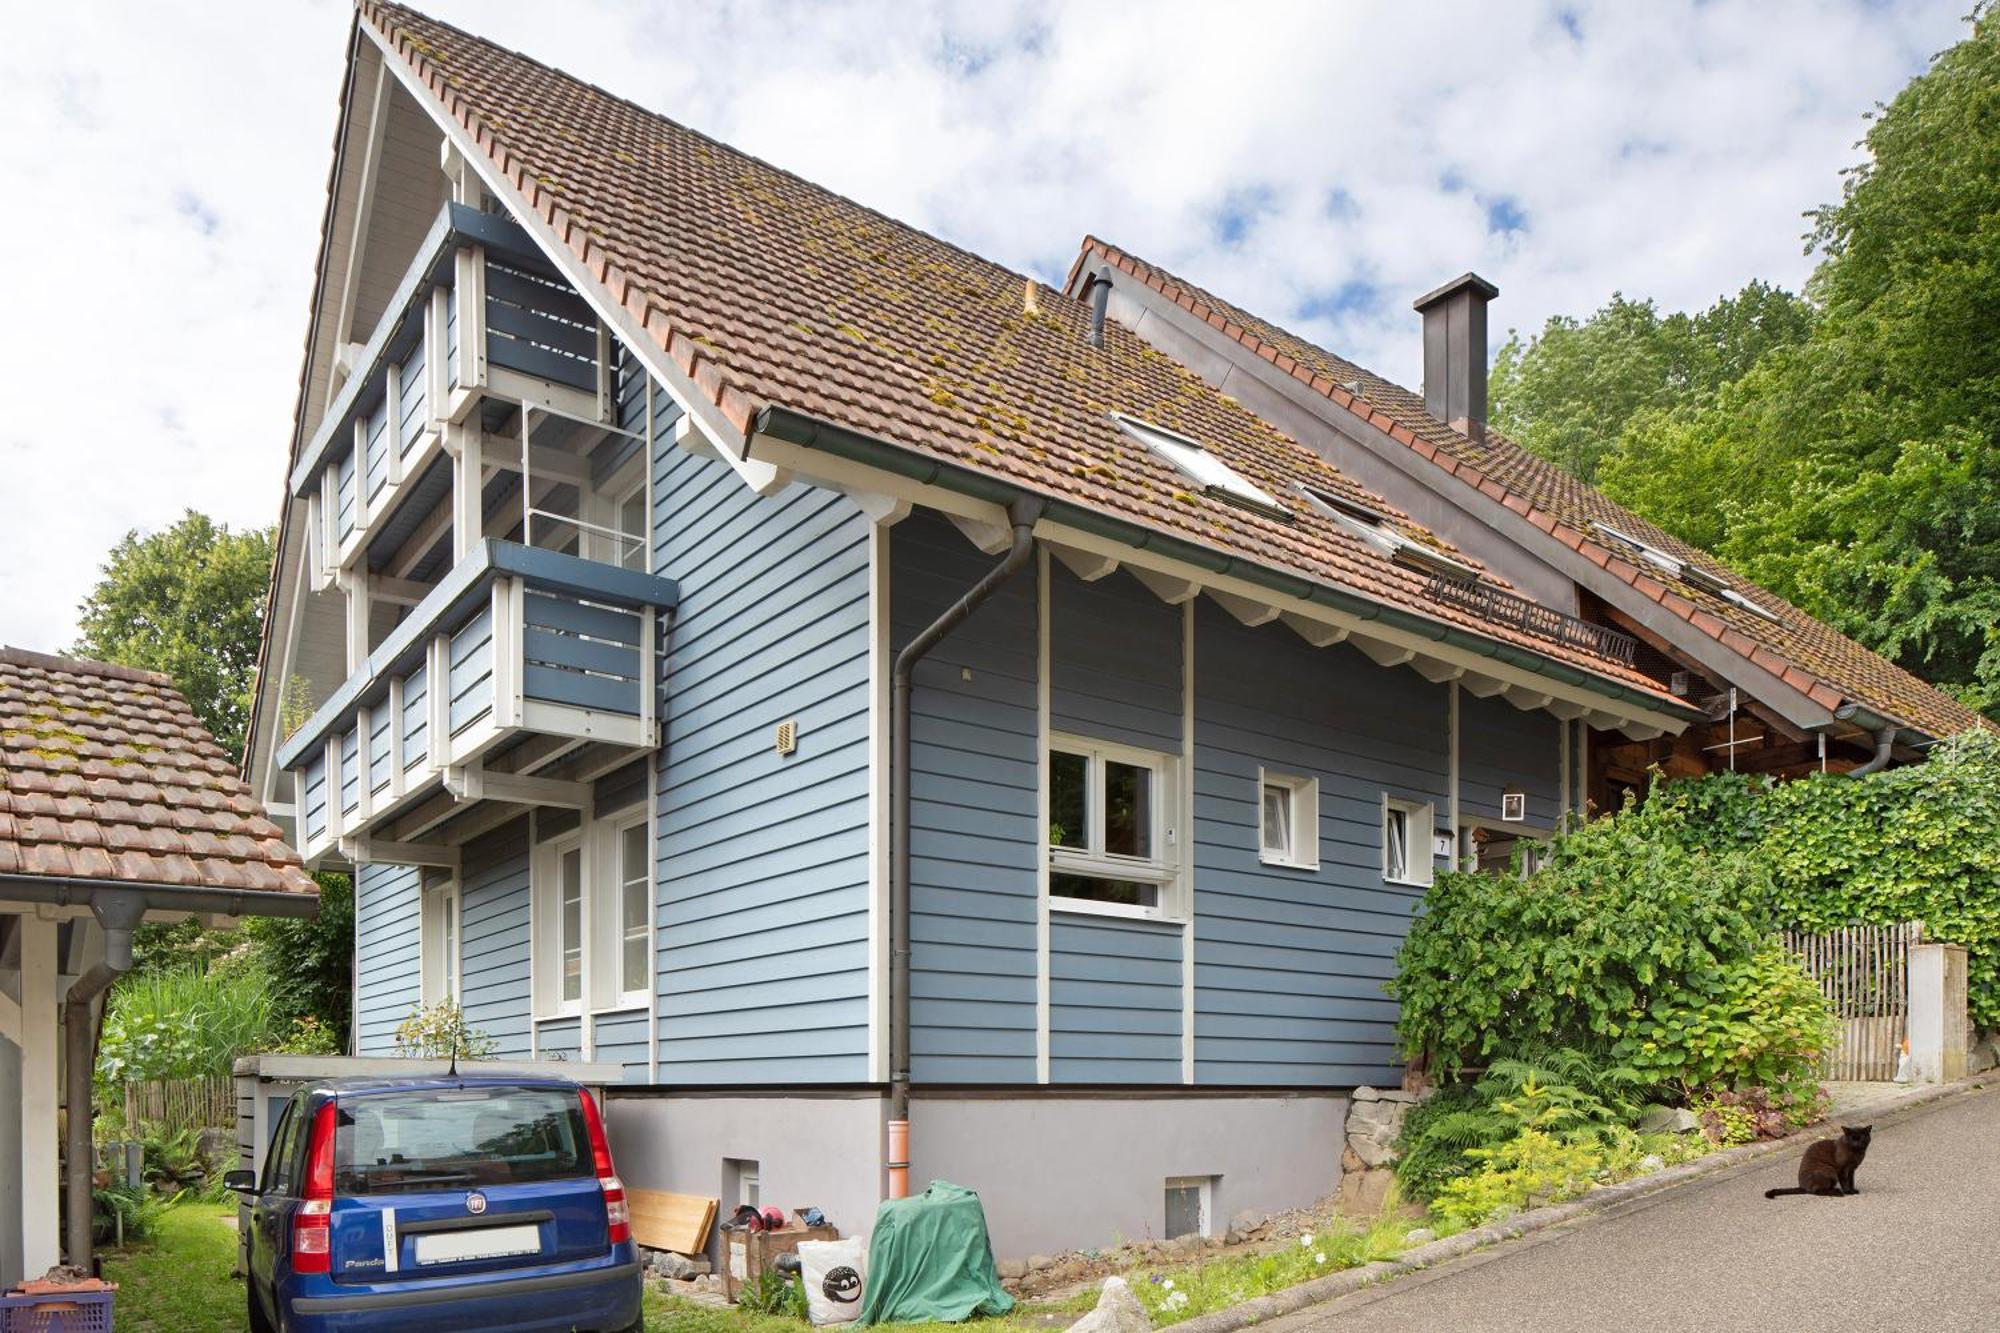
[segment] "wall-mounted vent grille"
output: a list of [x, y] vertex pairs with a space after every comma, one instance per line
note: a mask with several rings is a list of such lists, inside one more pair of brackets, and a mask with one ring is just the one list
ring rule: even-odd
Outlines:
[[797, 720], [787, 720], [778, 724], [775, 730], [775, 751], [782, 756], [788, 756], [794, 753], [797, 747]]
[[1436, 575], [1428, 583], [1426, 593], [1434, 599], [1477, 615], [1492, 625], [1509, 627], [1549, 642], [1586, 651], [1630, 667], [1634, 664], [1638, 644], [1632, 637], [1603, 626], [1592, 624], [1489, 585]]

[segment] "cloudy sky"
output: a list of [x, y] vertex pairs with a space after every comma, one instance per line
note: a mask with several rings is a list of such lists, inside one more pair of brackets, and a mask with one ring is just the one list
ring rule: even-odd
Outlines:
[[[1500, 285], [1495, 331], [1592, 309], [1614, 290], [1696, 307], [1756, 276], [1795, 286], [1806, 276], [1802, 211], [1836, 196], [1868, 111], [1962, 34], [1965, 3], [1296, 4], [988, 0], [957, 4], [429, 0], [435, 12], [1012, 266], [1058, 282], [1084, 233], [1096, 232], [1405, 383], [1419, 380], [1415, 295], [1470, 267]], [[11, 12], [0, 70], [0, 643], [61, 649], [105, 552], [126, 530], [163, 527], [194, 506], [236, 526], [269, 523], [277, 514], [350, 10], [336, 0], [206, 0], [198, 5], [78, 1]]]

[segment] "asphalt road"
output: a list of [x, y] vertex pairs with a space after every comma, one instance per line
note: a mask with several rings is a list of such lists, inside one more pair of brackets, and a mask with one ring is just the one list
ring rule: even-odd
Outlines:
[[1520, 1330], [1524, 1333], [1631, 1330], [1815, 1333], [1822, 1330], [2000, 1330], [2000, 1087], [1880, 1119], [1853, 1198], [1763, 1197], [1764, 1189], [1795, 1183], [1798, 1151], [1786, 1152], [1628, 1205], [1272, 1322], [1260, 1333], [1379, 1333], [1391, 1330]]

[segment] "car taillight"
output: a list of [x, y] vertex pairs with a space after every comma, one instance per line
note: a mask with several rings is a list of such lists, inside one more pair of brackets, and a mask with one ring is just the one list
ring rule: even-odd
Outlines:
[[292, 1267], [295, 1272], [305, 1274], [326, 1274], [330, 1272], [330, 1236], [334, 1166], [334, 1140], [337, 1112], [335, 1103], [329, 1101], [319, 1108], [311, 1128], [301, 1201], [294, 1214], [292, 1238]]
[[622, 1182], [615, 1173], [599, 1108], [589, 1090], [582, 1090], [580, 1096], [594, 1160], [594, 1169], [605, 1201], [610, 1243], [616, 1244], [631, 1240], [629, 1207]]

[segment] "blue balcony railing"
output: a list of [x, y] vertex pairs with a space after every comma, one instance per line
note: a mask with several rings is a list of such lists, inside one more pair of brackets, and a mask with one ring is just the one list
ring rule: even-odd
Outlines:
[[678, 592], [671, 580], [491, 538], [480, 543], [417, 605], [317, 712], [279, 747], [277, 763], [294, 772], [303, 854], [314, 860], [338, 848], [343, 840], [376, 837], [455, 774], [511, 742], [537, 735], [637, 752], [657, 746], [656, 687], [658, 655]]

